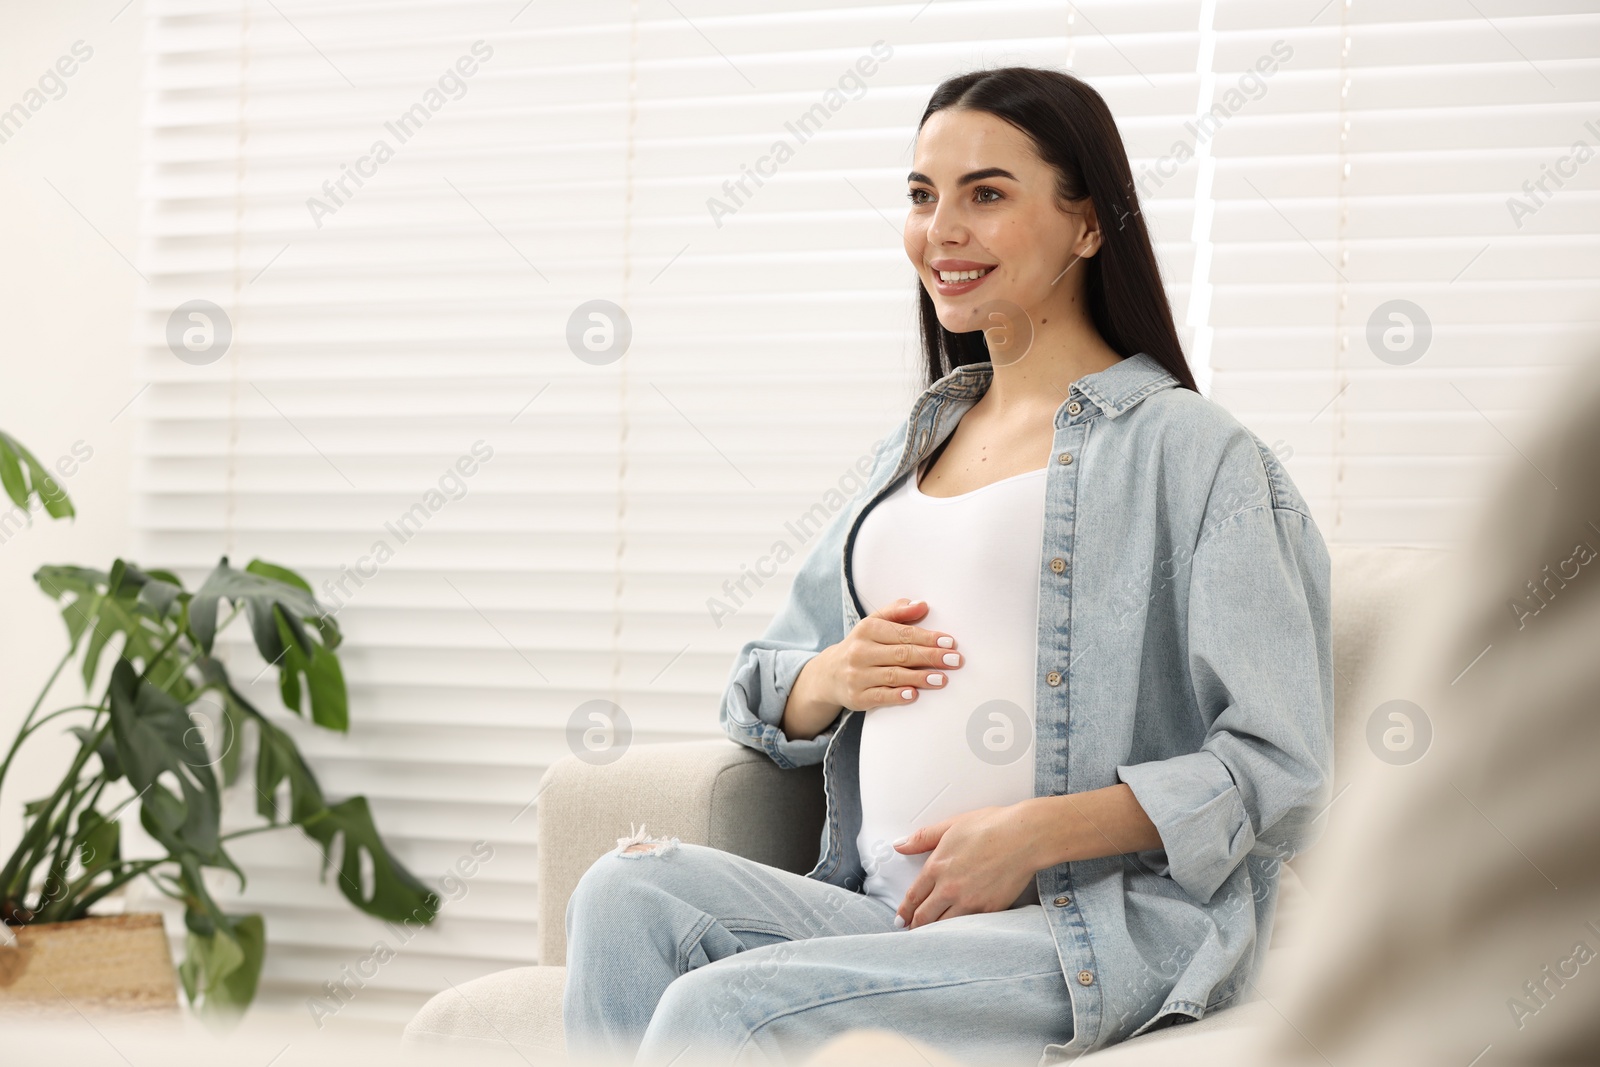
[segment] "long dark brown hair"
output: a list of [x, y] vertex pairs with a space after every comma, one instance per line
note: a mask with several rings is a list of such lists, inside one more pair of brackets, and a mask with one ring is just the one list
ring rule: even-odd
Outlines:
[[[1058, 172], [1057, 194], [1063, 201], [1091, 197], [1102, 236], [1097, 254], [1085, 260], [1087, 300], [1092, 322], [1106, 343], [1122, 357], [1144, 352], [1159, 361], [1184, 387], [1199, 391], [1183, 354], [1149, 235], [1140, 209], [1127, 154], [1109, 108], [1096, 90], [1070, 74], [1049, 69], [1014, 66], [955, 75], [937, 86], [917, 127], [919, 131], [933, 113], [950, 107], [989, 112], [1030, 136], [1040, 157]], [[939, 323], [933, 301], [918, 279], [926, 387], [960, 366], [991, 359], [982, 330], [954, 334]]]

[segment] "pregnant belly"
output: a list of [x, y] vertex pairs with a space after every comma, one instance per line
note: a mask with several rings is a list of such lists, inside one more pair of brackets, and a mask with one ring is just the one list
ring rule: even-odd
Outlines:
[[1014, 682], [1008, 686], [966, 667], [950, 673], [950, 689], [923, 689], [911, 705], [874, 708], [864, 713], [860, 742], [860, 793], [863, 820], [857, 844], [867, 874], [866, 892], [898, 905], [930, 853], [901, 856], [890, 843], [917, 829], [978, 808], [1013, 804], [1035, 796], [1032, 700]]

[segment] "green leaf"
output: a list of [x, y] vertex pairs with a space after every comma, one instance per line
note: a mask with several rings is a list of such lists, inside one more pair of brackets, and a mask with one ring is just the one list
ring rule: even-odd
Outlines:
[[56, 518], [75, 516], [75, 510], [64, 490], [44, 468], [33, 454], [15, 439], [0, 432], [0, 486], [15, 505], [27, 512], [29, 497], [37, 495], [48, 514]]
[[241, 764], [242, 748], [241, 742], [246, 719], [229, 699], [224, 699], [223, 710], [224, 749], [220, 764], [223, 771], [223, 782], [225, 787], [232, 786], [238, 779]]
[[349, 725], [347, 692], [338, 658], [310, 639], [305, 630], [279, 612], [278, 619], [279, 630], [284, 650], [280, 668], [280, 689], [284, 706], [297, 713], [302, 713], [300, 679], [303, 674], [310, 697], [312, 719], [318, 726], [346, 733]]
[[207, 934], [197, 933], [191, 928], [187, 936], [185, 958], [179, 969], [186, 995], [204, 1019], [211, 1023], [231, 1024], [239, 1018], [254, 998], [263, 966], [265, 951], [265, 931], [262, 916], [254, 914], [240, 916], [229, 914], [224, 919], [226, 925]]
[[17, 507], [26, 509], [29, 495], [26, 483], [23, 475], [20, 457], [14, 446], [14, 441], [8, 435], [0, 434], [0, 483], [9, 498]]
[[95, 615], [89, 619], [88, 623], [91, 628], [89, 642], [85, 652], [82, 667], [82, 674], [85, 688], [91, 687], [97, 674], [98, 664], [105, 648], [115, 633], [100, 625], [98, 608], [104, 601], [97, 602]]
[[265, 930], [263, 917], [259, 913], [241, 916], [230, 915], [234, 937], [244, 952], [244, 959], [238, 967], [210, 989], [208, 999], [215, 998], [210, 1005], [214, 1008], [220, 1006], [232, 1011], [241, 1011], [250, 1004], [255, 995], [265, 956]]
[[196, 694], [216, 690], [223, 706], [224, 749], [221, 761], [224, 786], [230, 786], [237, 780], [240, 767], [244, 726], [248, 719], [259, 714], [249, 703], [232, 688], [224, 664], [210, 657], [201, 656], [196, 664], [206, 684]]
[[[245, 571], [281, 581], [301, 589], [306, 593], [314, 597], [313, 590], [307, 581], [297, 573], [287, 568], [255, 558], [247, 567]], [[329, 650], [337, 648], [343, 639], [333, 615], [324, 613], [319, 611], [313, 621], [317, 627], [323, 642]]]
[[273, 601], [259, 598], [250, 598], [244, 605], [247, 619], [259, 653], [268, 665], [281, 668], [287, 650], [278, 627], [274, 621], [279, 613], [277, 606]]
[[264, 719], [257, 719], [259, 738], [256, 770], [257, 812], [274, 824], [286, 817], [278, 808], [277, 798], [282, 784], [288, 781], [290, 796], [288, 821], [301, 824], [325, 810], [327, 806], [319, 785], [290, 736]]
[[173, 888], [186, 905], [184, 920], [188, 934], [185, 959], [178, 969], [186, 995], [204, 1020], [211, 1024], [236, 1022], [243, 1009], [254, 998], [265, 953], [265, 927], [260, 916], [223, 914], [206, 887], [202, 872], [191, 855], [179, 860], [179, 875]]
[[259, 651], [269, 663], [274, 662], [281, 651], [277, 629], [272, 623], [271, 605], [277, 604], [293, 617], [309, 619], [317, 617], [321, 612], [315, 600], [308, 591], [277, 579], [231, 568], [224, 556], [196, 593], [190, 607], [191, 629], [201, 649], [209, 655], [213, 651], [218, 599], [226, 599], [233, 603], [245, 602]]
[[287, 568], [258, 559], [254, 559], [246, 566], [245, 571], [297, 587], [309, 595], [314, 595], [311, 587], [307, 581], [297, 573]]
[[120, 824], [115, 821], [107, 821], [98, 811], [87, 809], [79, 816], [79, 828], [75, 843], [83, 870], [85, 875], [92, 875], [107, 869], [120, 861]]
[[[102, 739], [95, 752], [101, 762], [106, 782], [114, 782], [120, 779], [123, 774], [120, 761], [117, 756], [115, 738], [109, 736]], [[79, 738], [80, 742], [85, 745], [92, 744], [97, 732], [82, 726], [70, 727], [70, 732]]]
[[106, 572], [95, 569], [69, 565], [44, 565], [34, 573], [34, 579], [48, 595], [57, 600], [65, 593], [71, 592], [81, 596], [97, 592], [108, 581]]
[[25, 452], [22, 458], [28, 469], [32, 489], [42, 502], [48, 514], [54, 518], [75, 517], [75, 510], [65, 491], [60, 485], [39, 463], [32, 455]]
[[42, 590], [59, 603], [68, 592], [74, 597], [65, 603], [62, 612], [74, 648], [92, 620], [93, 602], [107, 577], [103, 571], [73, 566], [48, 565], [38, 568], [33, 577]]
[[[123, 658], [114, 665], [110, 686], [111, 724], [123, 770], [141, 798], [141, 822], [152, 837], [174, 854], [191, 853], [207, 864], [238, 870], [220, 849], [220, 791], [202, 735], [185, 706], [154, 685], [138, 679], [131, 664]], [[160, 779], [168, 775], [180, 789], [176, 794]]]
[[104, 650], [120, 632], [125, 638], [120, 655], [146, 667], [175, 631], [142, 593], [152, 579], [136, 566], [118, 558], [109, 573], [78, 567], [46, 566], [36, 571], [34, 576], [43, 591], [59, 602], [70, 593], [73, 599], [65, 602], [61, 612], [75, 646], [86, 632], [91, 636], [84, 650], [82, 673], [86, 687], [93, 685]]
[[[348, 729], [348, 698], [342, 670], [327, 635], [338, 637], [337, 626], [324, 614], [303, 578], [287, 569], [255, 559], [244, 572], [231, 569], [225, 556], [189, 603], [189, 625], [196, 644], [209, 656], [213, 650], [219, 601], [225, 599], [243, 606], [259, 653], [270, 665], [278, 667], [280, 694], [287, 709], [302, 715], [302, 683], [309, 693], [312, 720], [322, 727], [343, 732]], [[317, 637], [303, 624], [308, 621], [316, 623]]]
[[[329, 866], [337, 867], [339, 888], [348, 900], [368, 914], [394, 922], [413, 920], [425, 925], [432, 922], [440, 906], [440, 898], [410, 873], [388, 850], [376, 828], [365, 797], [356, 796], [316, 814], [301, 824], [305, 833], [323, 847], [325, 877]], [[369, 859], [372, 875], [371, 887], [362, 885], [362, 855]]]
[[178, 973], [186, 998], [191, 1005], [196, 1003], [200, 996], [200, 986], [204, 976], [203, 953], [196, 950], [194, 943], [197, 935], [190, 933], [186, 942], [185, 958], [178, 968]]
[[[231, 685], [225, 667], [217, 660], [204, 656], [197, 664], [209, 688], [217, 689], [229, 712], [256, 723], [259, 737], [255, 778], [257, 812], [275, 824], [286, 818], [293, 823], [301, 823], [326, 808], [326, 803], [315, 777], [290, 736], [271, 722]], [[286, 816], [278, 810], [277, 795], [286, 780], [290, 788], [290, 810]]]
[[149, 608], [157, 618], [165, 617], [172, 605], [184, 592], [181, 583], [170, 582], [160, 579], [150, 578], [139, 591], [138, 601]]
[[219, 930], [226, 930], [228, 926], [227, 918], [213, 899], [205, 882], [199, 865], [192, 855], [184, 855], [177, 860], [178, 870], [177, 875], [169, 879], [171, 886], [167, 891], [185, 903], [184, 923], [189, 932], [209, 938]]

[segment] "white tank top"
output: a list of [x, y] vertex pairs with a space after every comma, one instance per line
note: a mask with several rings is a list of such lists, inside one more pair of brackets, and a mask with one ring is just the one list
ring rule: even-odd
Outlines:
[[[963, 666], [947, 671], [944, 688], [922, 687], [913, 703], [876, 707], [863, 713], [859, 763], [862, 824], [857, 837], [858, 853], [866, 870], [864, 892], [898, 907], [931, 851], [908, 856], [896, 852], [890, 843], [913, 830], [980, 807], [1009, 805], [1035, 796], [1034, 693], [1046, 467], [1019, 474], [954, 497], [932, 497], [919, 490], [915, 469], [863, 517], [852, 546], [852, 580], [858, 598], [868, 614], [902, 597], [928, 600], [929, 610], [915, 625], [953, 635]], [[1012, 908], [1038, 902], [1036, 883], [1030, 882]]]

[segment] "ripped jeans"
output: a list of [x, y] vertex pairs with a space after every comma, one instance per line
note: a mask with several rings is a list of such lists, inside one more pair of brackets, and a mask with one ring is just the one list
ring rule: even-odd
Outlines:
[[895, 908], [880, 900], [709, 847], [648, 837], [642, 829], [594, 862], [580, 880], [566, 907], [567, 969], [563, 1014], [569, 1056], [578, 1063], [689, 1067], [700, 1064], [796, 1064], [828, 1040], [853, 1028], [873, 1028], [912, 1037], [963, 1062], [1030, 1066], [1042, 1063], [1045, 1046], [1071, 1039], [1071, 1000], [1054, 942], [1038, 903], [999, 912], [951, 917], [912, 930], [893, 928]]

